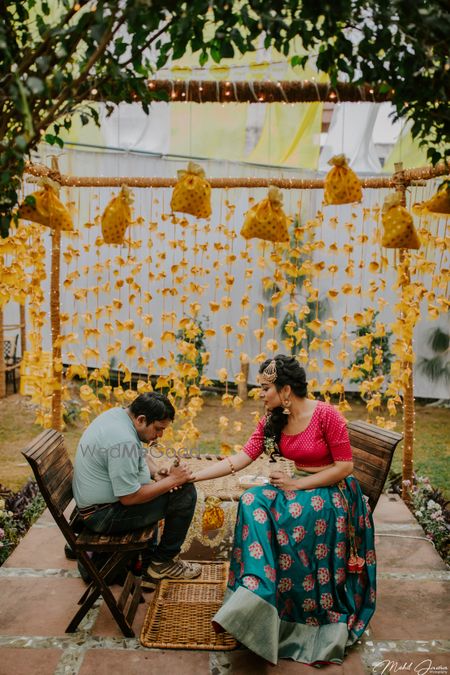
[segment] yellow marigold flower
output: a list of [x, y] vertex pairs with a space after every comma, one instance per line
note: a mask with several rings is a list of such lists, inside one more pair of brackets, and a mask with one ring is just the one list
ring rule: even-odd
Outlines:
[[226, 382], [228, 378], [228, 373], [226, 369], [224, 368], [221, 369], [217, 371], [218, 377], [220, 382]]
[[95, 395], [93, 391], [90, 386], [85, 384], [81, 386], [79, 392], [80, 398], [84, 401], [89, 401], [94, 398], [95, 398]]
[[269, 351], [274, 352], [278, 350], [279, 346], [277, 341], [273, 339], [269, 339], [266, 343], [266, 347]]

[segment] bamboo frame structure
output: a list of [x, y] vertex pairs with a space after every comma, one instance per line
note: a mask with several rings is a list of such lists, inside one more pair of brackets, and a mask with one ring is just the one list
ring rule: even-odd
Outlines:
[[[102, 177], [80, 176], [67, 176], [42, 165], [27, 163], [25, 172], [35, 177], [47, 177], [66, 187], [120, 187], [124, 185], [133, 188], [165, 188], [174, 187], [177, 182], [177, 178], [145, 177]], [[324, 189], [324, 179], [295, 179], [273, 178], [207, 178], [212, 188], [264, 188], [273, 185], [283, 189]], [[416, 181], [425, 180], [450, 173], [450, 166], [442, 163], [432, 167], [427, 167], [418, 169], [406, 170], [402, 172], [402, 180], [406, 187]], [[362, 188], [391, 188], [396, 186], [395, 173], [393, 176], [361, 179]]]
[[6, 371], [4, 356], [4, 324], [3, 311], [4, 310], [0, 309], [0, 399], [6, 397], [6, 383], [5, 379]]
[[351, 83], [339, 82], [335, 85], [328, 83], [320, 83], [314, 80], [299, 80], [271, 81], [263, 80], [219, 81], [170, 79], [158, 80], [149, 80], [148, 88], [159, 96], [171, 101], [192, 102], [201, 104], [210, 102], [217, 103], [270, 103], [353, 102], [375, 102], [379, 103], [392, 100], [393, 90], [389, 88], [366, 84], [359, 85]]
[[51, 294], [50, 305], [51, 327], [52, 349], [52, 384], [53, 388], [52, 397], [52, 428], [62, 431], [62, 368], [60, 367], [61, 361], [61, 348], [59, 340], [61, 330], [60, 323], [60, 270], [61, 248], [61, 230], [54, 230], [52, 234], [51, 273]]
[[[414, 409], [414, 380], [412, 364], [404, 361], [403, 368], [408, 371], [408, 376], [404, 391], [403, 406], [403, 425], [404, 429], [402, 471], [402, 499], [406, 502], [410, 502], [411, 496], [410, 488], [412, 484], [413, 476], [413, 461], [414, 439], [415, 416]], [[396, 190], [401, 196], [401, 205], [406, 207], [406, 194], [407, 184], [404, 179], [404, 174], [402, 163], [398, 163], [394, 165], [395, 171]], [[407, 285], [411, 284], [410, 261], [410, 254], [408, 250], [400, 249], [400, 263], [404, 268], [403, 272], [406, 276], [405, 280]], [[407, 349], [407, 353], [413, 353], [412, 337], [408, 340]], [[401, 293], [403, 294], [404, 285], [402, 283], [401, 288]]]
[[22, 359], [24, 353], [26, 350], [26, 317], [25, 304], [20, 304], [19, 309], [19, 313], [20, 318], [19, 322], [21, 346], [21, 353]]
[[[55, 162], [51, 169], [41, 165], [28, 164], [25, 171], [35, 177], [47, 176], [62, 186], [73, 187], [119, 187], [124, 185], [135, 188], [145, 188], [154, 187], [158, 188], [173, 187], [177, 182], [175, 178], [125, 177], [86, 177], [61, 175]], [[60, 363], [61, 355], [61, 348], [55, 346], [55, 341], [60, 334], [59, 307], [60, 298], [59, 291], [60, 233], [54, 232], [52, 240], [51, 312], [54, 389], [52, 400], [52, 424], [55, 429], [61, 429], [62, 412], [61, 371], [55, 371], [55, 362]], [[364, 188], [394, 188], [401, 193], [404, 201], [407, 187], [415, 182], [429, 179], [450, 173], [449, 164], [440, 163], [434, 167], [429, 167], [407, 170], [403, 170], [401, 163], [396, 165], [394, 174], [390, 177], [365, 178], [360, 182]], [[413, 378], [412, 367], [404, 395], [404, 435], [403, 480], [402, 496], [406, 502], [409, 498], [409, 487], [412, 483], [413, 475], [414, 409]], [[236, 178], [212, 178], [208, 180], [212, 188], [249, 188], [266, 187], [273, 185], [286, 189], [324, 189], [324, 179]], [[409, 254], [401, 249], [401, 261], [405, 261]], [[408, 282], [410, 280], [409, 267], [407, 267]]]

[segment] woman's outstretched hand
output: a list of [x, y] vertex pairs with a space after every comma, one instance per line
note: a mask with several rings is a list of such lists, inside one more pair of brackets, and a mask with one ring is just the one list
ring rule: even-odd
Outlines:
[[298, 480], [292, 478], [284, 472], [279, 470], [275, 470], [270, 473], [269, 476], [270, 483], [274, 486], [279, 488], [283, 490], [289, 490], [293, 489], [296, 490], [301, 489], [300, 485]]

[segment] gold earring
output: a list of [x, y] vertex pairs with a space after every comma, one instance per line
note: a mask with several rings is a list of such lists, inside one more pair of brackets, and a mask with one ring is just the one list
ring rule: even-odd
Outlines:
[[283, 403], [284, 407], [282, 413], [286, 415], [290, 415], [291, 413], [290, 408], [292, 404], [293, 403], [289, 400], [291, 399], [285, 399]]

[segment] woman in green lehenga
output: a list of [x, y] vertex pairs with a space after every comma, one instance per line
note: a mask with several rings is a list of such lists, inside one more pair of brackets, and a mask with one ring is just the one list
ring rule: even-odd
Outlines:
[[248, 489], [240, 498], [227, 589], [223, 605], [213, 618], [214, 629], [228, 631], [241, 643], [270, 662], [276, 664], [279, 658], [288, 658], [313, 665], [342, 662], [346, 648], [360, 638], [375, 610], [376, 588], [376, 566], [373, 523], [368, 503], [351, 471], [353, 467], [349, 440], [344, 419], [330, 404], [308, 399], [305, 372], [294, 357], [279, 355], [265, 362], [260, 366], [261, 397], [265, 402], [266, 414], [242, 450], [231, 458], [196, 474], [196, 481], [223, 476], [245, 468], [264, 451], [273, 456], [279, 454], [295, 462], [298, 471], [294, 478], [279, 470], [271, 471], [269, 484]]

